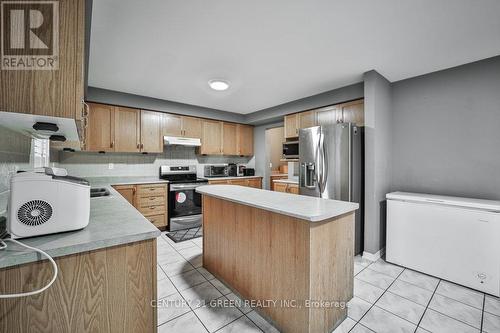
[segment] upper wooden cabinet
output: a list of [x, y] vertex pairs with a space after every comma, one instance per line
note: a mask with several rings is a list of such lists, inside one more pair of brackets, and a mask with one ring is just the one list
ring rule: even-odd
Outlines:
[[349, 102], [326, 107], [317, 110], [317, 115], [319, 125], [325, 125], [339, 123], [353, 123], [359, 126], [364, 126], [364, 99]]
[[238, 150], [237, 155], [244, 156], [250, 156], [254, 155], [253, 143], [254, 139], [253, 130], [253, 126], [238, 124], [237, 127], [237, 132]]
[[163, 139], [161, 133], [161, 114], [157, 112], [141, 110], [140, 127], [140, 137], [141, 147], [140, 145], [141, 152], [159, 153], [163, 151]]
[[284, 116], [284, 133], [285, 139], [294, 138], [298, 137], [299, 133], [299, 129], [304, 128], [315, 126], [317, 125], [316, 111], [314, 110]]
[[114, 151], [114, 144], [113, 146], [114, 138], [114, 106], [90, 103], [89, 104], [88, 127], [87, 131], [86, 142], [87, 146], [86, 149], [90, 151]]
[[202, 120], [202, 139], [201, 137], [202, 144], [199, 150], [200, 154], [211, 155], [222, 155], [222, 121]]
[[88, 126], [86, 133], [86, 145], [85, 150], [89, 151], [106, 152], [149, 152], [154, 153], [163, 151], [163, 142], [160, 130], [160, 114], [152, 111], [147, 111], [124, 107], [120, 107], [95, 103], [89, 103]]
[[57, 1], [59, 8], [59, 33], [58, 70], [0, 70], [0, 110], [5, 111], [76, 119], [81, 121], [83, 108], [84, 82], [84, 43], [85, 21], [85, 0], [62, 0]]
[[289, 114], [291, 115], [286, 115], [284, 118], [284, 134], [285, 138], [291, 138], [298, 137], [298, 114]]
[[222, 132], [222, 155], [238, 155], [239, 149], [238, 150], [237, 129], [237, 124], [231, 123], [225, 123], [224, 121]]
[[175, 115], [171, 114], [164, 113], [161, 115], [162, 121], [162, 135], [165, 136], [184, 137], [193, 138], [197, 138], [201, 139], [202, 131], [202, 120], [198, 118], [192, 117]]
[[140, 110], [136, 109], [121, 107], [115, 107], [114, 118], [114, 140], [113, 144], [115, 152], [140, 152]]
[[89, 108], [84, 149], [88, 151], [107, 152], [128, 152], [159, 153], [163, 152], [163, 136], [172, 136], [196, 138], [201, 139], [201, 146], [197, 152], [206, 155], [226, 155], [253, 156], [253, 126], [204, 119], [193, 117], [175, 115], [159, 112], [94, 103], [88, 103]]

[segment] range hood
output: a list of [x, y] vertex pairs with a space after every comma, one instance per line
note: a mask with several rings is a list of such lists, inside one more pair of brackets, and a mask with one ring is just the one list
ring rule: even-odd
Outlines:
[[172, 145], [191, 146], [195, 146], [193, 147], [201, 146], [201, 140], [198, 138], [192, 138], [178, 137], [164, 136], [164, 144], [167, 145]]

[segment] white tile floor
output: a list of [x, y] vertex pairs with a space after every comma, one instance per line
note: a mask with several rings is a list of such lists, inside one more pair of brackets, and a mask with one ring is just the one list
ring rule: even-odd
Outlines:
[[[439, 333], [480, 332], [500, 332], [500, 299], [417, 272], [387, 263], [382, 260], [371, 262], [360, 257], [355, 257], [354, 298], [348, 303], [348, 317], [333, 333], [350, 332], [354, 333], [371, 332], [385, 333], [396, 332]], [[192, 333], [203, 332], [277, 332], [279, 331], [249, 307], [226, 307], [222, 302], [239, 299], [233, 292], [201, 266], [202, 242], [201, 238], [176, 244], [163, 234], [158, 239], [158, 297], [159, 301], [158, 316], [158, 332]], [[211, 301], [218, 306], [206, 306]]]

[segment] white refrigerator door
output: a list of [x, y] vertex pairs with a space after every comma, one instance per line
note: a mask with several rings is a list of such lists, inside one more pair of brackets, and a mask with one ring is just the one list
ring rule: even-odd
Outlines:
[[387, 230], [386, 257], [387, 261], [494, 295], [500, 296], [500, 214], [481, 210], [435, 204], [388, 200], [387, 205]]

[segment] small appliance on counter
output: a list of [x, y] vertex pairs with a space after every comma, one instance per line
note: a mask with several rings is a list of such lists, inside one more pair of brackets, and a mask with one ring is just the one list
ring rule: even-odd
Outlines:
[[205, 165], [204, 168], [204, 176], [207, 177], [228, 177], [228, 165], [226, 164], [223, 164], [219, 165]]
[[237, 167], [237, 176], [244, 176], [244, 170], [246, 167], [246, 165], [244, 164], [238, 164]]
[[255, 176], [255, 169], [253, 168], [244, 168], [243, 173], [244, 176]]
[[7, 230], [13, 239], [30, 237], [81, 229], [89, 224], [90, 206], [90, 187], [88, 181], [80, 178], [68, 176], [66, 170], [57, 168], [45, 168], [45, 172], [22, 172], [15, 175], [10, 179], [11, 186], [10, 197], [8, 206], [9, 216], [7, 223]]
[[228, 176], [231, 177], [237, 177], [238, 175], [238, 168], [237, 164], [231, 163], [229, 163], [228, 166]]

